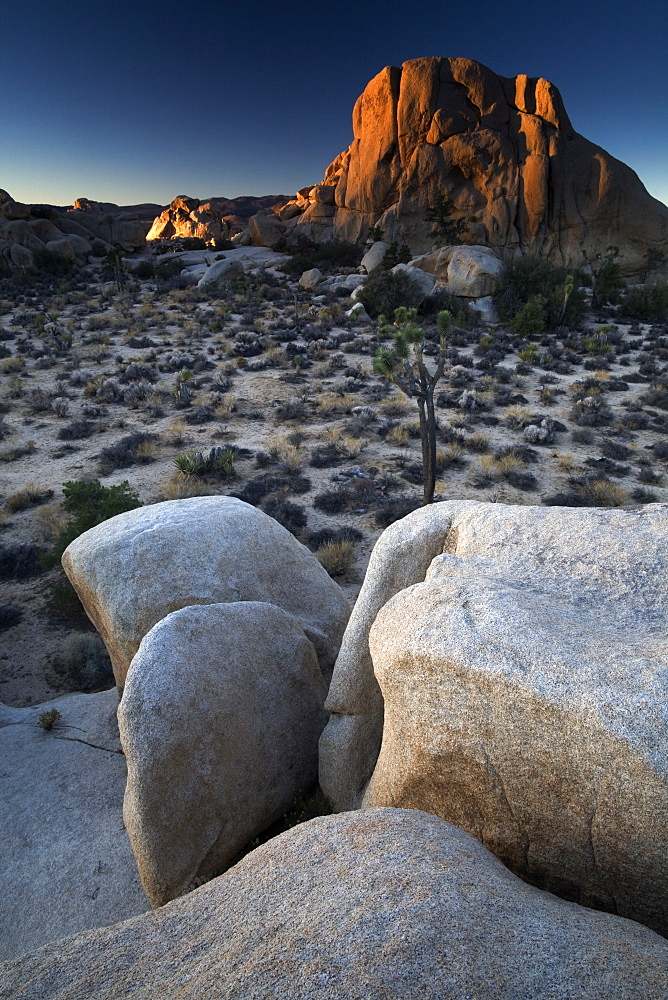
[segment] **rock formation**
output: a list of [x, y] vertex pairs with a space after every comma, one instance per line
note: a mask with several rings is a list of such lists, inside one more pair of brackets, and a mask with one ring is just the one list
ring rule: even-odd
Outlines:
[[286, 196], [243, 197], [236, 199], [214, 198], [204, 201], [182, 195], [176, 197], [167, 208], [155, 218], [147, 236], [147, 240], [183, 237], [198, 237], [207, 241], [229, 239], [246, 228], [248, 218], [259, 211], [278, 208], [288, 200]]
[[208, 877], [291, 807], [297, 792], [309, 791], [318, 778], [318, 740], [327, 718], [323, 708], [327, 689], [313, 647], [294, 618], [274, 605], [247, 601], [188, 607], [167, 616], [146, 634], [132, 663], [119, 712], [121, 739], [129, 767], [123, 816], [145, 891], [154, 907], [191, 890], [196, 878]]
[[[95, 694], [68, 695], [45, 704], [19, 710], [0, 704], [0, 757], [3, 761], [0, 797], [0, 836], [4, 860], [0, 868], [1, 915], [0, 920], [0, 960], [40, 947], [56, 938], [124, 920], [148, 909], [122, 819], [122, 798], [126, 780], [126, 762], [121, 752], [116, 717], [118, 694], [113, 690]], [[62, 717], [49, 732], [38, 725], [41, 714], [56, 709]]]
[[88, 208], [60, 212], [57, 208], [47, 205], [31, 205], [15, 202], [6, 191], [0, 189], [0, 277], [4, 271], [13, 272], [18, 267], [31, 271], [35, 266], [35, 253], [44, 250], [83, 265], [91, 253], [101, 256], [116, 242], [128, 251], [142, 248], [145, 242], [145, 225], [131, 213], [110, 214]]
[[472, 833], [524, 879], [581, 902], [628, 916], [664, 933], [668, 930], [668, 761], [666, 753], [666, 565], [668, 561], [668, 507], [659, 504], [621, 510], [542, 508], [451, 502], [420, 510], [389, 528], [379, 540], [341, 647], [326, 707], [334, 714], [321, 739], [321, 785], [337, 807], [392, 805], [428, 810]]
[[122, 689], [130, 663], [146, 632], [170, 613], [186, 606], [254, 600], [276, 605], [294, 617], [314, 645], [324, 674], [328, 679], [350, 611], [345, 595], [307, 548], [282, 526], [253, 506], [225, 495], [164, 502], [133, 510], [110, 519], [79, 536], [64, 552], [63, 565], [87, 612], [108, 648], [118, 686]]
[[59, 941], [0, 966], [3, 1000], [122, 1000], [151, 1000], [164, 994], [176, 1000], [215, 996], [245, 1000], [280, 997], [296, 1000], [397, 997], [436, 1000], [470, 997], [533, 1000], [635, 1000], [664, 997], [668, 989], [668, 942], [636, 923], [567, 903], [521, 882], [470, 836], [432, 816], [413, 811], [376, 809], [317, 819], [297, 827], [259, 847], [226, 874], [159, 910], [116, 925]]
[[649, 195], [633, 170], [573, 130], [557, 88], [547, 81], [522, 75], [504, 79], [472, 59], [431, 57], [411, 60], [398, 67], [388, 66], [371, 80], [353, 108], [353, 143], [328, 166], [322, 184], [303, 189], [280, 212], [290, 230], [324, 239], [336, 236], [354, 240], [366, 235], [369, 227], [378, 223], [388, 239], [406, 239], [414, 250], [427, 251], [434, 244], [424, 212], [443, 197], [454, 204], [454, 218], [468, 222], [467, 242], [489, 245], [510, 252], [549, 256], [554, 262], [582, 263], [581, 248], [598, 251], [613, 243], [621, 248], [620, 262], [628, 272], [640, 270], [643, 252], [649, 247], [668, 248], [668, 208]]

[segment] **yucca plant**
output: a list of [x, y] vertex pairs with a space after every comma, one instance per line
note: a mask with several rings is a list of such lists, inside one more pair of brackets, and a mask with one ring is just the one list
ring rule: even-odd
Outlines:
[[436, 420], [434, 402], [434, 394], [436, 386], [443, 375], [447, 362], [445, 353], [447, 337], [452, 327], [452, 314], [445, 309], [437, 314], [437, 329], [439, 337], [439, 347], [433, 370], [428, 367], [424, 357], [425, 337], [424, 329], [416, 322], [417, 310], [401, 307], [395, 310], [393, 322], [388, 322], [383, 315], [379, 319], [378, 331], [380, 336], [392, 335], [392, 346], [380, 346], [376, 352], [373, 364], [374, 372], [394, 384], [408, 397], [417, 399], [423, 462], [423, 506], [432, 503], [434, 498], [436, 475]]

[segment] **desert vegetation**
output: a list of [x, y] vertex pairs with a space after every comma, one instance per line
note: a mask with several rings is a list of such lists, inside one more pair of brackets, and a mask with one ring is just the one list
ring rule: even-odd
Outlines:
[[[465, 301], [438, 289], [425, 300], [405, 273], [379, 266], [358, 293], [367, 315], [346, 317], [365, 245], [302, 240], [278, 267], [253, 267], [229, 285], [216, 290], [194, 287], [181, 279], [178, 254], [164, 266], [148, 252], [137, 264], [116, 253], [80, 270], [47, 267], [31, 278], [4, 280], [0, 287], [0, 460], [3, 470], [0, 567], [5, 592], [0, 620], [8, 651], [2, 663], [0, 698], [10, 702], [40, 701], [67, 688], [109, 680], [89, 649], [80, 667], [57, 667], [63, 643], [92, 629], [57, 565], [65, 545], [93, 523], [133, 506], [200, 495], [230, 494], [259, 507], [303, 541], [352, 598], [357, 594], [371, 547], [382, 529], [425, 501], [468, 497], [514, 503], [613, 506], [664, 499], [668, 456], [668, 292], [655, 268], [643, 283], [626, 287], [603, 270], [615, 257], [592, 262], [599, 291], [592, 306], [592, 263], [571, 270], [524, 258], [506, 264], [494, 295], [500, 323], [484, 324]], [[298, 285], [302, 271], [317, 267], [326, 279], [309, 292]]]

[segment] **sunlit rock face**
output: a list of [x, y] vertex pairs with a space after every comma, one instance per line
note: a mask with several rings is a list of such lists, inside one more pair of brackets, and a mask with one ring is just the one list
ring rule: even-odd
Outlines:
[[147, 240], [197, 237], [208, 241], [217, 240], [227, 240], [246, 229], [247, 219], [259, 211], [278, 209], [287, 201], [287, 197], [279, 195], [271, 195], [259, 197], [241, 197], [237, 199], [215, 198], [201, 202], [198, 199], [179, 194], [170, 204], [168, 208], [155, 218], [147, 236]]
[[598, 251], [613, 243], [621, 248], [620, 261], [629, 272], [640, 267], [642, 254], [649, 246], [665, 246], [668, 240], [668, 208], [650, 196], [632, 169], [574, 131], [557, 88], [543, 78], [500, 77], [481, 64], [468, 59], [431, 57], [407, 61], [400, 67], [387, 66], [371, 80], [353, 108], [353, 143], [330, 164], [320, 185], [304, 189], [281, 211], [289, 226], [318, 238], [359, 239], [373, 224], [381, 224], [387, 239], [405, 238], [414, 250], [425, 251], [434, 244], [424, 212], [441, 196], [453, 201], [455, 218], [465, 219], [469, 225], [465, 242], [548, 256], [556, 262], [581, 263], [583, 247]]

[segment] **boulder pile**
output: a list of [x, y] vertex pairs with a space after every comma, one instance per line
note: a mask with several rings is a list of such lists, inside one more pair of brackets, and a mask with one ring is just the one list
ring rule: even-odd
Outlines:
[[387, 529], [376, 545], [361, 592], [344, 637], [326, 705], [332, 715], [320, 743], [320, 784], [337, 809], [389, 805], [428, 810], [474, 835], [524, 879], [572, 900], [636, 919], [664, 934], [668, 929], [668, 709], [666, 618], [668, 553], [668, 509], [662, 504], [615, 510], [524, 507], [454, 501], [423, 508]]
[[28, 271], [35, 269], [36, 263], [35, 255], [45, 251], [73, 263], [84, 264], [90, 255], [102, 256], [116, 243], [127, 251], [139, 250], [145, 245], [146, 226], [136, 214], [119, 210], [115, 212], [105, 211], [109, 207], [80, 198], [70, 211], [60, 211], [51, 205], [30, 205], [17, 202], [4, 190], [0, 190], [0, 275], [22, 269]]

